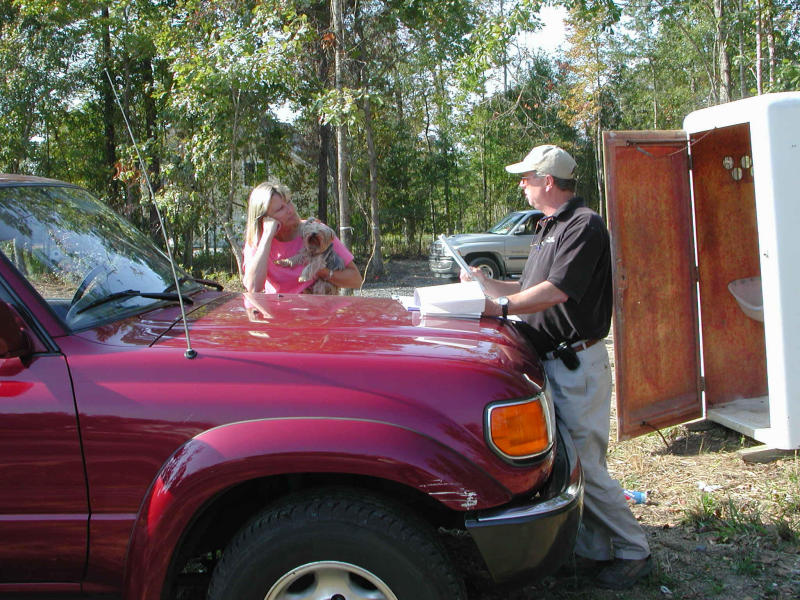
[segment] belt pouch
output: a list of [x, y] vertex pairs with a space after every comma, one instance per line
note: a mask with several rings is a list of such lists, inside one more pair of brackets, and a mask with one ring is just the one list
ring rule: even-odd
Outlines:
[[553, 353], [560, 359], [567, 369], [574, 371], [580, 367], [580, 360], [575, 350], [566, 342], [561, 342]]

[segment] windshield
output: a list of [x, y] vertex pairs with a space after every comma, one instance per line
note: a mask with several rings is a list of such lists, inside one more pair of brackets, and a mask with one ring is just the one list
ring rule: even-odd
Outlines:
[[[148, 238], [84, 190], [66, 186], [32, 185], [13, 187], [0, 187], [0, 250], [50, 305], [70, 329], [84, 328], [164, 303], [164, 298], [147, 298], [119, 292], [134, 290], [149, 293], [174, 290], [174, 280], [168, 259]], [[189, 281], [182, 284], [182, 291], [191, 293], [198, 285]], [[119, 298], [97, 303], [114, 294], [119, 294]], [[187, 276], [182, 270], [178, 277]]]
[[513, 212], [504, 217], [504, 218], [488, 231], [488, 233], [507, 235], [525, 218], [525, 213], [519, 212]]

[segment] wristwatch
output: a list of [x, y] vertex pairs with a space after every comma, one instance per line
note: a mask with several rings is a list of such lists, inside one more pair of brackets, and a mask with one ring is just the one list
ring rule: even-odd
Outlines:
[[502, 320], [506, 320], [508, 315], [508, 311], [509, 299], [505, 296], [501, 296], [496, 300], [502, 311]]

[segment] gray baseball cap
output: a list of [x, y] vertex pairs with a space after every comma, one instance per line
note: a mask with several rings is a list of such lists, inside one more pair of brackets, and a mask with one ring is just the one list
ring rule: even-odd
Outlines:
[[505, 167], [506, 171], [513, 174], [519, 174], [533, 172], [542, 175], [549, 175], [561, 179], [574, 179], [577, 164], [571, 155], [561, 148], [554, 145], [541, 145], [532, 149], [522, 161]]

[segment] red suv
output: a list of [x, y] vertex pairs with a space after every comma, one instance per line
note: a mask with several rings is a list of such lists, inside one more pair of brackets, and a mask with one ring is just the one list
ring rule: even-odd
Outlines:
[[439, 537], [462, 529], [470, 534], [495, 580], [553, 570], [571, 551], [582, 508], [583, 479], [574, 448], [556, 418], [541, 365], [514, 326], [495, 320], [423, 319], [389, 299], [229, 293], [172, 267], [167, 257], [144, 236], [81, 188], [40, 177], [0, 176], [0, 594], [108, 594], [133, 599], [211, 598], [455, 600], [465, 597], [463, 580]]

